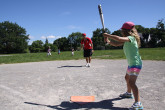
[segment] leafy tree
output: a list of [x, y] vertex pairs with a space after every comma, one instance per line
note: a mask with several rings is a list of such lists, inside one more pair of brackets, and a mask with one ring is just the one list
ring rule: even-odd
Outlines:
[[43, 51], [46, 52], [47, 52], [47, 51], [49, 47], [50, 46], [53, 52], [54, 51], [56, 50], [52, 49], [53, 47], [54, 46], [50, 44], [47, 38], [46, 37], [45, 44], [43, 46]]
[[158, 22], [156, 28], [162, 31], [165, 31], [165, 26], [163, 22], [164, 22], [164, 19], [160, 19], [162, 20], [158, 20]]
[[[91, 39], [92, 39], [94, 48], [96, 50], [105, 49], [105, 47], [104, 38], [102, 34], [103, 34], [104, 30], [99, 28], [97, 28], [94, 32], [93, 30], [93, 35]], [[106, 27], [105, 32], [110, 34], [110, 32]]]
[[151, 48], [158, 47], [164, 47], [165, 45], [165, 32], [164, 19], [162, 19], [158, 21], [156, 28], [144, 28], [143, 26], [139, 25], [137, 25], [135, 26], [138, 31], [138, 32], [142, 34], [141, 42], [141, 46], [144, 47], [153, 47]]
[[135, 25], [135, 27], [139, 33], [144, 33], [144, 29], [145, 29], [143, 26], [139, 25]]
[[150, 38], [151, 38], [149, 42], [148, 41], [148, 46], [152, 48], [158, 47], [157, 46], [158, 36], [157, 32], [158, 34], [158, 29], [154, 28], [150, 28]]
[[123, 36], [121, 34], [121, 30], [116, 30], [118, 31], [114, 31], [112, 34], [112, 35]]
[[43, 47], [44, 47], [44, 52], [47, 52], [49, 46], [50, 46], [47, 38], [46, 37], [45, 43]]
[[22, 53], [26, 51], [28, 47], [28, 41], [29, 39], [27, 34], [26, 36], [26, 30], [17, 24], [16, 23], [12, 23], [8, 21], [6, 21], [1, 23], [0, 24], [0, 53]]
[[30, 49], [31, 52], [36, 52], [34, 53], [39, 52], [43, 52], [43, 48], [44, 50], [43, 46], [43, 42], [40, 40], [36, 40], [38, 41], [33, 41], [33, 42], [29, 49]]
[[47, 37], [45, 43], [45, 44], [49, 44]]
[[82, 38], [82, 33], [78, 32], [77, 32], [70, 34], [68, 37], [68, 38], [70, 49], [70, 51], [73, 47], [76, 51], [78, 47], [80, 47], [81, 42]]
[[48, 45], [50, 46], [52, 51], [54, 52], [58, 51], [58, 47], [56, 45], [50, 44]]
[[68, 40], [66, 37], [62, 37], [62, 38], [57, 39], [52, 43], [58, 47], [58, 49], [59, 49], [63, 51], [69, 50], [69, 48], [68, 43], [69, 45]]
[[158, 36], [158, 41], [157, 42], [159, 47], [165, 47], [165, 30], [164, 19], [160, 19], [162, 20], [159, 20], [157, 24], [156, 29], [158, 29], [158, 34], [157, 32]]
[[148, 38], [147, 37], [145, 38], [150, 40], [147, 42], [147, 47], [153, 47], [151, 48], [158, 47], [164, 47], [165, 45], [165, 27], [163, 21], [165, 20], [162, 19], [158, 21], [156, 28], [149, 28], [151, 29], [145, 28], [144, 31], [145, 29], [143, 36], [145, 37], [144, 35], [146, 34], [147, 36], [149, 32], [150, 39]]

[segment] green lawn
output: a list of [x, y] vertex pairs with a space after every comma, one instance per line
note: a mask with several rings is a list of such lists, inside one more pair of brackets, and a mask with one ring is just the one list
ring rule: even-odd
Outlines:
[[[83, 51], [75, 51], [75, 55], [73, 56], [71, 55], [71, 51], [64, 51], [66, 52], [61, 52], [60, 56], [59, 54], [58, 56], [57, 52], [52, 52], [52, 56], [47, 57], [47, 53], [34, 53], [16, 54], [10, 54], [10, 56], [0, 56], [0, 64], [18, 63], [29, 62], [49, 61], [58, 60], [74, 60], [83, 59]], [[161, 60], [165, 61], [165, 48], [142, 48], [138, 51], [140, 51], [140, 54], [143, 60]], [[92, 58], [97, 59], [125, 59], [125, 56], [122, 49], [118, 49], [120, 50], [95, 50], [94, 54], [93, 54]]]

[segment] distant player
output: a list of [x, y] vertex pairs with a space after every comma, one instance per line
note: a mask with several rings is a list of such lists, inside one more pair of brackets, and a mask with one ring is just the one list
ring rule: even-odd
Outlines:
[[72, 49], [72, 56], [74, 56], [74, 49]]
[[83, 38], [81, 41], [81, 48], [85, 49], [84, 50], [84, 56], [86, 59], [86, 66], [89, 67], [91, 66], [91, 59], [93, 51], [93, 45], [92, 41], [88, 36], [87, 38], [85, 33], [82, 34]]
[[51, 50], [50, 46], [48, 47], [47, 56], [51, 56]]
[[[126, 73], [125, 78], [127, 85], [127, 92], [123, 94], [120, 95], [120, 97], [122, 97], [131, 98], [132, 96], [131, 90], [132, 91], [135, 99], [135, 101], [130, 109], [132, 110], [136, 110], [143, 109], [143, 107], [140, 101], [140, 97], [138, 88], [136, 84], [136, 81], [142, 67], [142, 62], [141, 57], [139, 53], [138, 49], [140, 46], [140, 38], [136, 29], [134, 23], [130, 22], [125, 22], [127, 23], [124, 23], [121, 29], [121, 33], [123, 37], [118, 36], [116, 35], [112, 35], [105, 33], [103, 35], [106, 39], [107, 43], [108, 43], [113, 46], [120, 46], [124, 45], [123, 48], [126, 58], [127, 58], [128, 66]], [[114, 42], [109, 40], [108, 38], [112, 39], [119, 42]]]
[[58, 54], [60, 54], [60, 47], [58, 50]]

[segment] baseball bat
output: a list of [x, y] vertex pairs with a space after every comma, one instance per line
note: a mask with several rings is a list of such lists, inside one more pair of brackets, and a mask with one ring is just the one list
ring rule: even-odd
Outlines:
[[[101, 5], [102, 4], [98, 5], [99, 13], [101, 20], [101, 21], [103, 28], [103, 32], [105, 32], [104, 17], [103, 16]], [[104, 41], [106, 44], [107, 45], [106, 39], [104, 37]]]
[[99, 12], [101, 20], [101, 21], [103, 28], [104, 32], [105, 32], [104, 19], [102, 11], [101, 5], [102, 4], [98, 5]]

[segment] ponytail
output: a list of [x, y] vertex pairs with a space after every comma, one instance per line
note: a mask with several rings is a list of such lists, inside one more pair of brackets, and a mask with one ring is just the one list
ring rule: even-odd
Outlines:
[[131, 29], [122, 29], [122, 35], [125, 37], [130, 36], [134, 36], [137, 42], [139, 48], [141, 46], [140, 37], [135, 27], [135, 26]]

